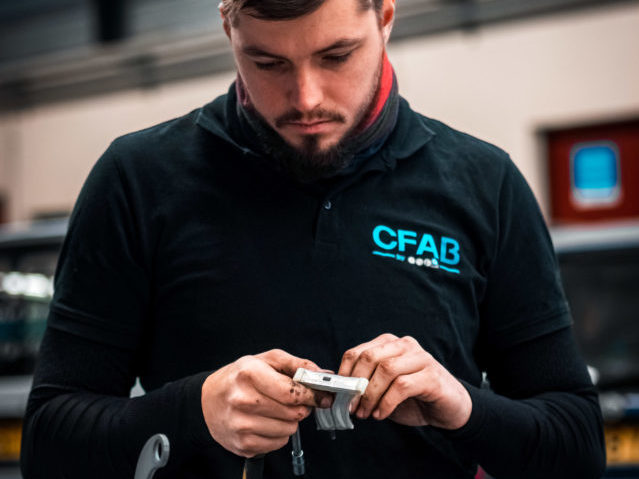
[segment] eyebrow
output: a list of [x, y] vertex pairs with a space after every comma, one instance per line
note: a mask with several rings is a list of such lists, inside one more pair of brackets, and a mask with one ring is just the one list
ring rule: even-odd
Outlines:
[[[363, 43], [363, 39], [357, 38], [352, 39], [344, 38], [337, 41], [328, 46], [314, 52], [313, 55], [321, 55], [337, 49], [346, 48], [356, 48]], [[242, 50], [246, 55], [253, 56], [268, 57], [281, 60], [287, 60], [287, 58], [267, 51], [257, 46], [250, 45], [242, 48]]]

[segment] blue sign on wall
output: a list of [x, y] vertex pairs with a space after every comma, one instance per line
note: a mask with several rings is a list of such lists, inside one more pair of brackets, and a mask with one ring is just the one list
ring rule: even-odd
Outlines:
[[590, 207], [609, 205], [619, 199], [621, 181], [618, 150], [613, 142], [602, 142], [577, 145], [571, 151], [571, 172], [572, 194], [573, 200], [580, 205]]

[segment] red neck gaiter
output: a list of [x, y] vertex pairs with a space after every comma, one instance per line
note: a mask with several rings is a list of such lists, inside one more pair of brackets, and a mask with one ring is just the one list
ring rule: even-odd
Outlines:
[[362, 121], [359, 130], [360, 132], [365, 130], [371, 126], [378, 118], [384, 107], [392, 90], [393, 84], [393, 68], [385, 51], [384, 54], [379, 88], [375, 98], [373, 107], [367, 115]]

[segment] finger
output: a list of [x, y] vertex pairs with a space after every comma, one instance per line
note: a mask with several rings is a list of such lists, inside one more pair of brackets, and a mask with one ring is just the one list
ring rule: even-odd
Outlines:
[[[353, 365], [352, 369], [351, 376], [356, 377], [363, 377], [367, 379], [371, 379], [379, 363], [390, 358], [399, 356], [405, 352], [405, 346], [399, 338], [370, 347], [361, 352], [361, 353]], [[358, 417], [362, 418], [367, 416], [360, 415], [358, 409], [362, 401], [364, 401], [369, 394], [370, 382], [364, 395], [356, 397], [351, 404], [350, 409], [351, 412], [358, 411]]]
[[245, 381], [250, 383], [259, 393], [272, 399], [286, 406], [298, 406], [302, 405], [314, 407], [321, 406], [326, 400], [327, 394], [323, 392], [320, 394], [292, 380], [289, 376], [279, 373], [271, 364], [258, 357], [253, 357], [250, 363], [244, 365], [238, 374], [238, 381]]
[[396, 378], [403, 375], [409, 375], [420, 371], [428, 365], [428, 356], [424, 351], [415, 353], [391, 357], [384, 359], [379, 362], [375, 371], [371, 378], [364, 395], [362, 397], [356, 413], [359, 418], [363, 419], [369, 417], [372, 412], [377, 406], [382, 397]]
[[[257, 356], [266, 361], [272, 367], [282, 374], [292, 377], [294, 376], [298, 368], [302, 368], [313, 371], [330, 373], [334, 375], [334, 371], [320, 368], [317, 364], [312, 361], [294, 356], [280, 349], [273, 349]], [[305, 399], [304, 404], [318, 407], [327, 408], [331, 406], [334, 398], [332, 394], [325, 391], [311, 390], [315, 400], [313, 404], [308, 404]]]
[[[378, 362], [389, 357], [401, 354], [404, 350], [405, 341], [391, 334], [385, 334], [378, 337], [351, 350], [345, 353], [344, 357], [351, 361], [350, 371], [347, 375], [354, 377], [362, 377], [369, 379], [372, 375]], [[354, 398], [349, 407], [349, 412], [353, 412], [357, 410], [362, 396], [358, 396]]]
[[[294, 356], [280, 349], [275, 349], [260, 354], [256, 356], [267, 362], [272, 368], [286, 376], [293, 377], [298, 368], [303, 368], [313, 371], [334, 373], [333, 371], [320, 368], [319, 366], [312, 361]], [[311, 390], [313, 400], [309, 404], [308, 391], [302, 395], [302, 402], [307, 405], [326, 408], [331, 406], [333, 399], [333, 395], [324, 391]], [[297, 383], [295, 383], [295, 396], [299, 395]], [[292, 404], [297, 404], [297, 400], [293, 399]], [[302, 391], [309, 388], [303, 387]], [[291, 404], [288, 400], [285, 404]]]
[[295, 406], [288, 406], [276, 401], [269, 397], [260, 394], [256, 397], [247, 398], [242, 402], [234, 404], [237, 409], [243, 412], [253, 415], [266, 417], [286, 421], [295, 421], [299, 422], [309, 416], [312, 411], [311, 407], [303, 405]]
[[234, 415], [230, 423], [230, 427], [238, 436], [255, 435], [261, 436], [265, 438], [275, 439], [285, 437], [294, 434], [299, 424], [295, 421], [285, 421], [268, 417], [239, 413]]
[[359, 345], [346, 351], [343, 356], [338, 372], [338, 375], [348, 376], [352, 376], [351, 372], [355, 363], [363, 351], [371, 347], [386, 343], [397, 339], [397, 336], [389, 333], [385, 333], [368, 342]]
[[307, 359], [303, 359], [292, 355], [280, 349], [273, 349], [257, 355], [255, 356], [265, 361], [274, 369], [280, 373], [288, 376], [292, 378], [295, 374], [298, 368], [303, 368], [315, 371], [321, 371], [318, 365]]
[[353, 367], [351, 374], [354, 377], [363, 377], [369, 379], [372, 377], [375, 370], [380, 362], [389, 358], [399, 356], [406, 353], [412, 348], [413, 344], [403, 338], [397, 338], [397, 339], [373, 346], [361, 352]]
[[423, 370], [416, 373], [396, 377], [380, 400], [377, 407], [373, 412], [373, 418], [381, 420], [387, 418], [397, 407], [400, 404], [407, 399], [421, 395], [424, 387], [428, 380], [427, 378], [428, 374]]

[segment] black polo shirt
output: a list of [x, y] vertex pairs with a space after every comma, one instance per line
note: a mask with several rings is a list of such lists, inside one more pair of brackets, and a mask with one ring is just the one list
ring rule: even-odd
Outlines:
[[[49, 328], [94, 341], [131, 357], [125, 375], [139, 377], [147, 392], [190, 376], [191, 411], [188, 418], [197, 454], [186, 460], [183, 477], [234, 477], [243, 461], [211, 441], [199, 409], [199, 388], [207, 373], [244, 356], [277, 347], [331, 369], [337, 369], [343, 352], [384, 332], [412, 336], [454, 375], [470, 385], [479, 385], [487, 356], [570, 325], [570, 317], [560, 284], [552, 247], [541, 213], [527, 184], [507, 155], [498, 148], [415, 113], [402, 99], [396, 127], [381, 149], [351, 173], [304, 186], [279, 173], [234, 137], [233, 92], [184, 117], [117, 139], [94, 167], [77, 201], [57, 274]], [[475, 464], [457, 450], [454, 441], [434, 428], [404, 427], [389, 421], [355, 421], [355, 431], [340, 432], [333, 441], [308, 419], [301, 427], [309, 477], [419, 477], [428, 463], [430, 477], [472, 477]], [[289, 447], [266, 456], [266, 477], [291, 476]]]

